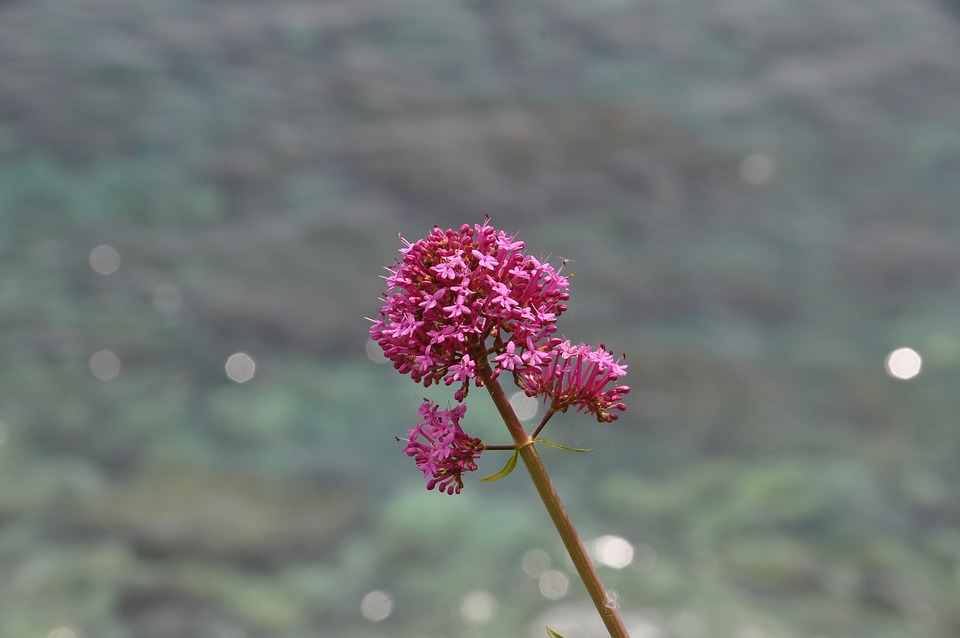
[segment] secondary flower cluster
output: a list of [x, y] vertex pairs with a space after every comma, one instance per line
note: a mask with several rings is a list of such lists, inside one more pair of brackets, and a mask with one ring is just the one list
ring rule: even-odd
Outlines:
[[621, 402], [622, 396], [630, 391], [628, 386], [616, 386], [610, 389], [604, 389], [626, 374], [626, 365], [621, 364], [622, 358], [616, 359], [602, 344], [595, 350], [585, 344], [572, 345], [568, 340], [553, 344], [550, 361], [538, 370], [531, 369], [517, 376], [519, 384], [527, 396], [544, 398], [544, 402], [549, 402], [551, 410], [565, 412], [570, 406], [576, 406], [578, 412], [588, 411], [596, 416], [599, 422], [612, 422], [619, 417], [610, 410], [626, 410], [626, 405]]
[[523, 253], [524, 243], [490, 226], [487, 220], [483, 225], [463, 225], [459, 231], [434, 228], [428, 237], [406, 245], [401, 251], [402, 256], [390, 269], [380, 318], [371, 328], [371, 335], [397, 370], [428, 386], [443, 379], [447, 386], [457, 381], [462, 384], [456, 400], [463, 400], [470, 380], [476, 377], [477, 358], [486, 354], [486, 342], [492, 339], [496, 345], [495, 374], [538, 366], [545, 360], [545, 354], [535, 346], [555, 332], [557, 318], [567, 307], [569, 281], [550, 265]]
[[408, 432], [407, 443], [404, 452], [415, 459], [417, 466], [428, 480], [426, 489], [431, 490], [437, 486], [448, 494], [460, 493], [463, 485], [461, 476], [464, 471], [474, 471], [478, 468], [475, 460], [483, 450], [484, 446], [480, 439], [471, 437], [464, 433], [459, 424], [460, 419], [465, 414], [466, 406], [461, 404], [450, 410], [440, 410], [436, 404], [428, 400], [424, 400], [418, 412], [422, 418], [413, 429]]
[[[553, 337], [558, 316], [567, 309], [569, 279], [549, 264], [523, 253], [524, 243], [490, 226], [488, 218], [483, 224], [464, 225], [458, 230], [434, 228], [426, 238], [411, 243], [404, 240], [400, 258], [389, 268], [380, 316], [369, 332], [398, 371], [427, 386], [443, 381], [446, 385], [461, 384], [454, 397], [462, 403], [472, 381], [479, 386], [478, 367], [491, 366], [493, 379], [508, 370], [528, 396], [544, 398], [553, 413], [571, 407], [594, 414], [600, 422], [612, 422], [625, 407], [620, 399], [630, 388], [615, 384], [627, 368], [601, 345], [597, 350]], [[420, 422], [408, 434], [405, 453], [412, 456], [428, 481], [427, 486], [451, 494], [461, 492], [463, 472], [477, 469], [475, 460], [485, 448], [482, 442], [465, 434], [459, 424], [467, 409], [463, 404], [444, 411], [426, 399], [419, 410]]]

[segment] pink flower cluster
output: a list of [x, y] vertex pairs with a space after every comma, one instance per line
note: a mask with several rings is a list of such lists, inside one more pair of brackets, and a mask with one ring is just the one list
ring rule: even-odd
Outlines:
[[[389, 269], [379, 319], [373, 322], [370, 333], [397, 370], [428, 386], [443, 381], [446, 385], [461, 384], [454, 397], [462, 403], [472, 381], [479, 386], [482, 382], [476, 368], [491, 365], [493, 378], [508, 370], [528, 396], [543, 397], [552, 412], [565, 411], [571, 406], [593, 413], [600, 422], [612, 422], [625, 407], [620, 399], [630, 388], [615, 384], [627, 368], [601, 345], [597, 350], [553, 337], [558, 316], [567, 309], [569, 281], [557, 268], [523, 253], [524, 243], [490, 226], [488, 218], [483, 224], [464, 225], [458, 230], [434, 228], [426, 238], [412, 243], [405, 241], [399, 258]], [[425, 400], [419, 411], [422, 420], [407, 434], [405, 453], [413, 458], [428, 480], [427, 487], [452, 494], [461, 492], [463, 472], [477, 470], [476, 459], [485, 448], [482, 442], [465, 434], [459, 424], [467, 408], [461, 404], [450, 410], [439, 410], [433, 402]]]
[[626, 374], [627, 366], [613, 356], [602, 344], [595, 350], [584, 344], [573, 345], [568, 341], [553, 340], [555, 344], [551, 350], [549, 362], [538, 369], [531, 369], [519, 374], [519, 384], [528, 396], [535, 397], [542, 396], [552, 410], [565, 412], [570, 406], [576, 406], [578, 412], [587, 411], [594, 414], [600, 422], [612, 422], [619, 416], [610, 410], [625, 410], [626, 406], [621, 401], [623, 395], [629, 392], [629, 387], [624, 385], [606, 388]]
[[480, 439], [471, 437], [464, 433], [459, 424], [466, 410], [466, 406], [461, 404], [449, 410], [440, 410], [436, 404], [428, 400], [424, 400], [418, 412], [422, 418], [413, 429], [408, 432], [407, 445], [403, 452], [415, 459], [417, 466], [428, 480], [426, 489], [431, 490], [437, 486], [448, 494], [460, 493], [463, 486], [461, 475], [465, 471], [474, 471], [478, 468], [475, 460], [485, 447]]
[[428, 237], [406, 245], [401, 251], [402, 256], [390, 269], [380, 317], [371, 328], [371, 335], [397, 370], [428, 386], [443, 379], [447, 385], [457, 382], [463, 384], [456, 396], [461, 401], [475, 372], [478, 358], [494, 353], [495, 373], [538, 367], [547, 357], [535, 346], [556, 331], [556, 319], [567, 307], [564, 302], [569, 299], [567, 278], [548, 264], [523, 254], [524, 243], [490, 226], [488, 220], [482, 225], [463, 225], [459, 231], [434, 228]]

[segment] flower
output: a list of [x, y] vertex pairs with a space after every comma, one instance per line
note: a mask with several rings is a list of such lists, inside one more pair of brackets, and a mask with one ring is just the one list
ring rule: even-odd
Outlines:
[[511, 370], [515, 370], [517, 365], [522, 365], [523, 361], [523, 358], [515, 353], [516, 349], [516, 344], [512, 341], [507, 343], [504, 351], [494, 359], [499, 363], [501, 369]]
[[488, 354], [505, 355], [494, 357], [494, 376], [503, 371], [539, 370], [541, 356], [531, 353], [555, 332], [557, 318], [567, 307], [569, 281], [557, 268], [523, 253], [524, 243], [490, 226], [489, 218], [482, 224], [464, 225], [458, 230], [434, 228], [426, 238], [411, 243], [404, 240], [401, 257], [389, 268], [380, 316], [369, 330], [371, 335], [397, 370], [428, 386], [443, 380], [448, 384], [459, 382], [463, 384], [456, 396], [458, 401], [463, 400], [471, 378], [479, 385], [474, 366], [484, 365]]
[[466, 406], [461, 404], [449, 410], [440, 410], [434, 402], [425, 398], [418, 412], [422, 418], [413, 429], [408, 432], [407, 445], [403, 452], [415, 459], [417, 466], [428, 480], [426, 489], [431, 490], [437, 486], [448, 494], [460, 493], [463, 486], [462, 473], [466, 471], [474, 471], [478, 468], [475, 460], [484, 449], [484, 445], [480, 439], [471, 437], [464, 433], [459, 424], [460, 420], [466, 412]]
[[624, 411], [626, 407], [621, 401], [623, 395], [629, 393], [629, 386], [621, 385], [606, 389], [609, 384], [613, 383], [626, 374], [627, 365], [621, 364], [622, 358], [615, 360], [613, 356], [602, 344], [595, 350], [584, 344], [573, 345], [568, 341], [554, 340], [541, 348], [540, 353], [550, 347], [549, 358], [539, 369], [529, 368], [517, 375], [518, 383], [528, 396], [535, 397], [543, 396], [545, 403], [549, 401], [551, 410], [565, 412], [570, 406], [576, 406], [578, 412], [587, 411], [593, 413], [600, 422], [612, 422], [619, 416], [610, 410]]

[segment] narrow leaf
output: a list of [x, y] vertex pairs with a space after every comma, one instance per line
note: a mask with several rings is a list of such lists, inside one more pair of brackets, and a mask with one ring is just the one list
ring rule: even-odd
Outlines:
[[574, 452], [583, 453], [592, 452], [594, 449], [583, 449], [570, 447], [554, 443], [548, 440], [542, 438], [538, 438], [533, 442], [539, 443], [543, 443], [556, 448]]
[[501, 479], [509, 475], [515, 468], [517, 464], [519, 455], [519, 451], [514, 451], [504, 467], [499, 471], [489, 476], [478, 479], [482, 482], [490, 482]]
[[550, 638], [565, 638], [549, 626], [546, 626], [547, 633]]

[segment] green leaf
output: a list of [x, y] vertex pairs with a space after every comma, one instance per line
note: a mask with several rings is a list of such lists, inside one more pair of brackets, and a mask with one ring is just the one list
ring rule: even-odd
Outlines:
[[565, 638], [549, 626], [546, 626], [547, 633], [550, 638]]
[[574, 452], [583, 453], [592, 452], [594, 449], [586, 449], [574, 448], [558, 444], [552, 442], [542, 438], [539, 438], [534, 440], [535, 443], [543, 443], [556, 448]]
[[478, 479], [482, 482], [490, 482], [504, 478], [512, 472], [516, 467], [519, 456], [519, 451], [514, 451], [504, 467], [499, 471], [489, 476]]

